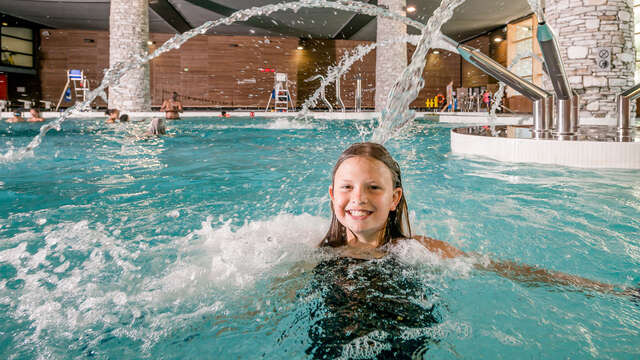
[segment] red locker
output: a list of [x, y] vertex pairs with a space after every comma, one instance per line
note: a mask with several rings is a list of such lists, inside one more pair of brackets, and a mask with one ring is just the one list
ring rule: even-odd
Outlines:
[[5, 74], [0, 74], [0, 100], [7, 100], [8, 98], [8, 88], [7, 75]]

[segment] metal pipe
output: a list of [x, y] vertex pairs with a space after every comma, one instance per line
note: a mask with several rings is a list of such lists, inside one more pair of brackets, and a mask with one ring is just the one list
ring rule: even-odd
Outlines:
[[616, 99], [618, 111], [617, 122], [617, 141], [631, 141], [630, 113], [630, 102], [640, 97], [640, 84], [636, 84], [636, 85], [616, 96]]
[[573, 96], [573, 92], [569, 84], [564, 68], [562, 60], [560, 56], [559, 47], [551, 29], [548, 24], [541, 22], [538, 25], [537, 34], [538, 42], [543, 56], [546, 69], [553, 86], [555, 92], [558, 99], [563, 100], [569, 99]]
[[579, 124], [579, 95], [575, 94], [571, 97], [571, 101], [570, 124], [570, 129], [573, 134], [574, 132], [574, 134], [578, 132]]
[[361, 110], [362, 96], [362, 83], [361, 76], [359, 73], [356, 78], [356, 82], [355, 103], [355, 110], [356, 112], [360, 112]]
[[548, 96], [545, 100], [546, 109], [545, 114], [545, 129], [549, 132], [553, 131], [554, 125], [553, 119], [554, 111], [554, 106], [553, 96]]
[[545, 99], [541, 99], [533, 101], [533, 133], [543, 133], [547, 131], [546, 126], [546, 112], [547, 108]]
[[534, 102], [533, 120], [534, 126], [533, 131], [539, 133], [549, 131], [546, 125], [546, 99], [552, 96], [551, 94], [537, 86], [521, 78], [478, 50], [463, 44], [458, 44], [457, 49], [461, 56], [470, 63], [498, 80], [503, 82]]
[[336, 97], [340, 106], [341, 106], [342, 112], [345, 112], [345, 107], [340, 94], [341, 93], [340, 86], [340, 77], [339, 75], [336, 79], [335, 86], [336, 93]]
[[328, 108], [329, 112], [333, 112], [333, 108], [330, 103], [326, 98], [325, 93], [325, 87], [321, 85], [325, 82], [324, 76], [320, 75], [316, 75], [309, 78], [305, 79], [305, 82], [309, 82], [320, 78], [321, 82], [320, 94], [323, 101]]
[[571, 99], [560, 99], [558, 98], [556, 103], [557, 105], [557, 112], [558, 114], [557, 119], [556, 134], [558, 137], [558, 139], [567, 140], [569, 135], [570, 136], [574, 134], [571, 130]]
[[522, 79], [483, 53], [479, 50], [466, 45], [460, 44], [457, 49], [461, 56], [466, 60], [484, 72], [490, 75], [498, 80], [503, 82], [526, 97], [533, 101], [545, 98], [551, 94], [531, 83]]

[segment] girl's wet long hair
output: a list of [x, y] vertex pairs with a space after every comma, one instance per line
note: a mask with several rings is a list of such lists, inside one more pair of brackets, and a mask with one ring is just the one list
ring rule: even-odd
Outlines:
[[[333, 184], [337, 170], [344, 161], [350, 158], [360, 156], [369, 157], [382, 162], [391, 171], [393, 184], [393, 189], [402, 188], [401, 175], [401, 171], [398, 163], [394, 160], [385, 147], [376, 143], [367, 142], [353, 144], [341, 154], [333, 169], [332, 176], [332, 186]], [[390, 211], [387, 220], [384, 230], [379, 233], [379, 244], [383, 245], [394, 239], [411, 237], [411, 230], [408, 215], [408, 209], [403, 189], [402, 195], [394, 211]], [[347, 244], [347, 229], [338, 220], [331, 202], [331, 207], [332, 217], [329, 229], [319, 246], [339, 247]]]

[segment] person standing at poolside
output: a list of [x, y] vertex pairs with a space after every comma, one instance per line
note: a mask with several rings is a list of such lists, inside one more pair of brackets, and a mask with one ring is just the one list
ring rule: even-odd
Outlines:
[[27, 121], [30, 122], [43, 122], [44, 120], [40, 115], [40, 113], [38, 109], [36, 108], [31, 108], [29, 112], [30, 112], [31, 116]]
[[490, 110], [491, 94], [488, 90], [485, 90], [482, 96], [484, 106], [486, 107], [488, 111]]
[[178, 94], [174, 91], [171, 98], [164, 101], [161, 107], [160, 111], [165, 111], [165, 115], [166, 119], [179, 119], [180, 117], [179, 113], [183, 111], [182, 103], [178, 99]]
[[12, 123], [23, 122], [26, 120], [22, 117], [22, 113], [20, 111], [16, 111], [13, 113], [13, 117], [8, 118], [6, 121], [7, 122]]

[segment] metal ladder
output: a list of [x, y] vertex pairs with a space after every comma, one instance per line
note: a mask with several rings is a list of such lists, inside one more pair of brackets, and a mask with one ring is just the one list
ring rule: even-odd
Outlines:
[[275, 90], [275, 94], [274, 109], [277, 111], [281, 111], [288, 112], [289, 104], [289, 93], [288, 89], [277, 89]]
[[294, 108], [293, 105], [288, 88], [287, 82], [288, 82], [286, 73], [275, 73], [274, 82], [274, 86], [265, 110], [268, 111], [272, 97], [274, 101], [274, 111], [288, 112], [289, 107]]

